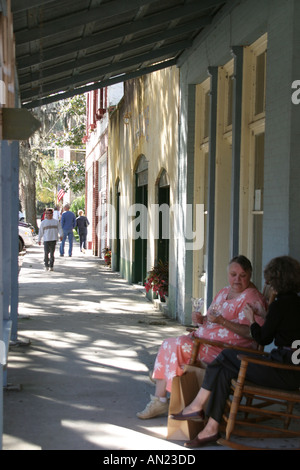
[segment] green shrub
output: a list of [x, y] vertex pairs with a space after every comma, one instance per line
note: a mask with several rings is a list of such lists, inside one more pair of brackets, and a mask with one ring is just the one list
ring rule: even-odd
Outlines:
[[78, 210], [83, 210], [85, 213], [85, 194], [74, 199], [72, 203], [71, 204], [70, 209], [73, 213], [74, 211], [75, 216], [78, 217]]

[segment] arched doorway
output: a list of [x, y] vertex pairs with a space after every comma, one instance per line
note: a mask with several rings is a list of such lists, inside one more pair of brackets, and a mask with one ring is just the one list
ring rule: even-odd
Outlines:
[[147, 217], [143, 217], [143, 214], [147, 213], [148, 205], [148, 162], [145, 156], [141, 154], [135, 173], [135, 203], [144, 206], [145, 212], [137, 210], [136, 215], [136, 219], [140, 221], [136, 227], [136, 232], [141, 234], [134, 239], [134, 252], [133, 275], [133, 282], [138, 283], [144, 283], [147, 273]]
[[121, 255], [120, 238], [120, 204], [121, 188], [121, 184], [119, 178], [116, 184], [116, 222], [115, 220], [116, 226], [116, 254], [115, 269], [116, 271], [120, 271], [120, 259]]
[[[165, 218], [165, 210], [159, 210], [159, 231], [157, 243], [157, 251], [156, 253], [157, 261], [162, 260], [160, 261], [169, 263], [169, 217]], [[170, 215], [169, 211], [170, 199], [170, 192], [169, 179], [166, 170], [163, 169], [160, 176], [158, 183], [158, 203], [159, 207], [164, 205], [167, 209], [168, 215]]]

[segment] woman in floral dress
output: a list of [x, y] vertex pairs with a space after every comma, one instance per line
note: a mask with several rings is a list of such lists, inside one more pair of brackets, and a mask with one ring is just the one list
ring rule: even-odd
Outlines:
[[[266, 311], [266, 306], [264, 297], [251, 282], [252, 268], [250, 261], [245, 256], [237, 256], [231, 260], [228, 266], [228, 277], [229, 285], [221, 290], [215, 297], [205, 317], [198, 313], [193, 313], [193, 321], [200, 324], [197, 330], [191, 334], [165, 339], [161, 346], [154, 365], [153, 378], [156, 382], [155, 394], [142, 412], [137, 413], [137, 417], [141, 419], [147, 419], [164, 414], [168, 411], [167, 392], [171, 391], [172, 379], [176, 376], [181, 376], [184, 371], [184, 366], [190, 362], [192, 353], [194, 336], [207, 339], [220, 341], [230, 344], [253, 348], [257, 347], [250, 334], [249, 321], [244, 313], [244, 309], [248, 303], [256, 313], [258, 323], [263, 324]], [[222, 350], [217, 347], [205, 344], [199, 347], [198, 360], [207, 363], [212, 362]]]

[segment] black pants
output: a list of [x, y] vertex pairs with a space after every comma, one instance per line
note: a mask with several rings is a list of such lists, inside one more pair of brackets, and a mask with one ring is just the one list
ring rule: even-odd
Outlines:
[[52, 241], [44, 241], [44, 263], [45, 267], [53, 267], [54, 263], [54, 255], [56, 244], [56, 240]]
[[[220, 423], [225, 407], [226, 401], [230, 393], [231, 381], [233, 378], [237, 378], [241, 361], [236, 357], [240, 352], [228, 349], [221, 352], [217, 358], [211, 363], [207, 367], [204, 379], [201, 387], [212, 392], [206, 410], [206, 414]], [[279, 388], [287, 390], [297, 390], [300, 386], [300, 367], [298, 372], [258, 365], [249, 363], [246, 375], [246, 380], [250, 381], [258, 385], [274, 388]], [[272, 352], [270, 359], [272, 361]], [[273, 350], [276, 352], [279, 350]]]
[[86, 249], [86, 243], [87, 235], [87, 231], [79, 231], [80, 245], [80, 251], [82, 251], [82, 249]]

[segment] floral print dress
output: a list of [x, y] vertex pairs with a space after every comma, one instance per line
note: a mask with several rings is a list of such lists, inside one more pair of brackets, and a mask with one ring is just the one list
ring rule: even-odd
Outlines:
[[[184, 366], [190, 362], [193, 346], [193, 337], [197, 337], [220, 341], [232, 344], [255, 349], [258, 343], [249, 338], [245, 338], [231, 331], [219, 324], [210, 322], [205, 318], [203, 324], [199, 326], [197, 330], [188, 335], [184, 335], [177, 337], [169, 338], [163, 341], [156, 358], [153, 373], [153, 379], [165, 379], [167, 383], [166, 389], [170, 392], [173, 377], [182, 375], [184, 371]], [[222, 315], [226, 319], [236, 323], [249, 325], [249, 322], [245, 316], [243, 310], [247, 303], [254, 307], [256, 310], [265, 311], [266, 307], [265, 301], [262, 295], [256, 288], [250, 287], [246, 289], [237, 297], [233, 299], [228, 299], [228, 295], [231, 287], [229, 286], [222, 289], [215, 297], [209, 309], [216, 308]], [[219, 347], [203, 344], [199, 347], [198, 360], [205, 363], [209, 363], [216, 358], [221, 351]], [[264, 321], [262, 317], [256, 316], [256, 322], [262, 325]]]

